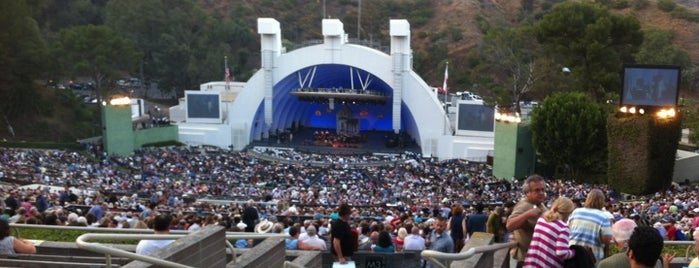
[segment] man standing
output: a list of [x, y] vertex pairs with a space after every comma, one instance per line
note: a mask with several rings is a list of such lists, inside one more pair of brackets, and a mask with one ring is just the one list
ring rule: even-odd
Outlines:
[[255, 207], [255, 202], [251, 199], [249, 200], [248, 200], [247, 204], [242, 214], [242, 220], [246, 225], [245, 232], [254, 232], [254, 228], [256, 225], [259, 218], [259, 215], [257, 210]]
[[479, 203], [475, 205], [476, 213], [469, 216], [467, 223], [467, 232], [469, 236], [472, 236], [474, 232], [486, 232], [486, 224], [489, 217], [483, 212], [484, 208], [484, 204]]
[[352, 232], [349, 222], [351, 214], [351, 208], [346, 204], [341, 204], [338, 213], [339, 218], [335, 220], [331, 223], [331, 238], [332, 244], [331, 251], [333, 255], [337, 256], [338, 261], [342, 264], [346, 264], [350, 259], [356, 246], [357, 242]]
[[[430, 233], [426, 242], [426, 246], [431, 250], [447, 253], [453, 253], [454, 249], [454, 243], [450, 236], [445, 232], [446, 226], [446, 219], [442, 217], [437, 217], [434, 223], [434, 230]], [[431, 264], [430, 267], [434, 267]]]
[[506, 225], [507, 231], [514, 231], [514, 239], [517, 243], [516, 250], [513, 257], [517, 260], [517, 268], [522, 267], [525, 257], [533, 236], [534, 228], [539, 217], [546, 209], [543, 203], [546, 198], [546, 186], [543, 177], [536, 175], [531, 175], [524, 182], [523, 190], [525, 197], [517, 203], [507, 221]]

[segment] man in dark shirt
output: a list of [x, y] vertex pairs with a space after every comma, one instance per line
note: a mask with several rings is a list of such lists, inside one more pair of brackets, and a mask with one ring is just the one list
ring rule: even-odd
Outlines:
[[17, 198], [17, 190], [12, 189], [14, 190], [11, 190], [10, 194], [5, 200], [6, 211], [8, 215], [13, 216], [18, 208], [19, 206], [19, 202]]
[[242, 221], [246, 224], [245, 231], [246, 232], [254, 232], [255, 225], [256, 225], [259, 218], [258, 212], [256, 208], [255, 207], [255, 202], [251, 199], [252, 200], [248, 200], [247, 204], [243, 211], [242, 216]]
[[331, 227], [331, 238], [332, 244], [331, 251], [333, 255], [337, 256], [338, 260], [341, 264], [346, 264], [352, 255], [358, 241], [353, 234], [349, 224], [349, 220], [352, 212], [350, 208], [347, 204], [341, 204], [338, 212], [339, 218], [333, 221]]
[[472, 236], [474, 232], [486, 232], [486, 225], [488, 217], [487, 215], [483, 213], [484, 205], [479, 203], [475, 207], [476, 213], [469, 216], [467, 223], [467, 231], [469, 236]]

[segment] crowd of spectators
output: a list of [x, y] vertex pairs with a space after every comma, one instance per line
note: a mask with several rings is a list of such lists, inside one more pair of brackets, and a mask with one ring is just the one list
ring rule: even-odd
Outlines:
[[[167, 212], [174, 216], [169, 229], [194, 230], [210, 224], [220, 224], [233, 231], [251, 230], [241, 217], [245, 205], [252, 204], [258, 210], [260, 220], [268, 220], [283, 230], [296, 225], [302, 238], [310, 224], [317, 238], [327, 239], [329, 222], [339, 204], [347, 204], [352, 207], [353, 226], [364, 235], [364, 242], [386, 240], [383, 230], [399, 242], [418, 234], [425, 238], [437, 216], [449, 220], [453, 206], [462, 207], [467, 218], [482, 206], [485, 215], [497, 210], [505, 218], [509, 212], [503, 209], [523, 198], [521, 182], [516, 179], [494, 178], [487, 164], [458, 160], [441, 161], [414, 153], [392, 154], [329, 155], [305, 153], [283, 148], [254, 148], [246, 152], [204, 147], [141, 148], [129, 156], [102, 157], [74, 151], [0, 148], [0, 207], [4, 212], [3, 217], [13, 223], [75, 225], [114, 228], [152, 228], [152, 219], [157, 213]], [[674, 184], [671, 189], [646, 196], [626, 196], [605, 185], [593, 185], [557, 179], [546, 179], [547, 208], [558, 197], [564, 196], [576, 202], [579, 208], [591, 189], [600, 189], [608, 200], [604, 209], [617, 220], [627, 218], [636, 220], [639, 224], [665, 229], [665, 239], [691, 239], [691, 233], [699, 224], [699, 203], [696, 186]], [[41, 188], [21, 187], [29, 184], [40, 184]], [[501, 243], [508, 238], [498, 233]], [[400, 228], [405, 228], [402, 237], [398, 236]], [[666, 232], [672, 228], [681, 232]]]

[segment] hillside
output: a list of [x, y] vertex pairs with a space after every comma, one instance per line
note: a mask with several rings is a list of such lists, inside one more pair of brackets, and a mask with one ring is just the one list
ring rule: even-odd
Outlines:
[[[432, 32], [443, 30], [448, 25], [456, 25], [463, 31], [464, 41], [449, 44], [449, 57], [455, 59], [460, 59], [470, 49], [476, 46], [480, 40], [481, 34], [478, 28], [477, 16], [483, 17], [492, 24], [509, 23], [517, 23], [512, 19], [506, 19], [519, 17], [522, 8], [521, 1], [511, 0], [468, 0], [466, 1], [437, 1], [435, 7], [437, 15], [424, 26], [413, 30], [417, 32], [421, 31]], [[675, 35], [674, 41], [677, 46], [689, 52], [694, 63], [699, 62], [699, 35], [696, 34], [699, 29], [699, 24], [672, 17], [669, 13], [657, 9], [656, 1], [652, 0], [647, 8], [640, 10], [629, 8], [611, 11], [623, 14], [634, 14], [644, 28], [652, 27], [671, 30]], [[675, 2], [679, 5], [695, 11], [699, 11], [699, 1], [691, 0], [676, 0]], [[414, 50], [423, 50], [426, 46], [426, 40], [413, 40]], [[538, 0], [534, 2], [534, 11], [541, 12], [541, 4], [550, 1]]]
[[[340, 19], [350, 39], [357, 39], [357, 33], [361, 31], [361, 38], [389, 45], [389, 19], [407, 19], [411, 26], [414, 69], [429, 85], [441, 85], [443, 81], [445, 61], [449, 61], [449, 77], [450, 91], [469, 89], [474, 82], [468, 80], [479, 75], [472, 73], [469, 55], [482, 39], [482, 30], [492, 26], [516, 26], [523, 21], [533, 22], [562, 0], [393, 0], [368, 1], [348, 0], [333, 1], [321, 0], [314, 1], [300, 0], [275, 1], [271, 0], [194, 0], [210, 16], [213, 23], [224, 25], [229, 18], [229, 24], [236, 26], [235, 31], [222, 32], [216, 35], [217, 42], [227, 42], [232, 54], [250, 56], [248, 61], [232, 68], [240, 70], [235, 77], [244, 80], [259, 67], [259, 36], [256, 29], [257, 19], [264, 17], [277, 19], [281, 25], [285, 46], [290, 49], [307, 41], [321, 39], [321, 21], [323, 17]], [[99, 133], [96, 122], [82, 122], [80, 118], [96, 117], [93, 111], [69, 110], [75, 106], [74, 100], [67, 99], [50, 108], [44, 109], [34, 118], [27, 113], [11, 120], [18, 139], [35, 140], [53, 139], [70, 141]], [[639, 10], [631, 7], [611, 10], [618, 13], [635, 15], [645, 29], [652, 27], [670, 30], [674, 33], [674, 44], [688, 52], [693, 62], [699, 63], [699, 23], [673, 17], [671, 13], [660, 11], [656, 0], [648, 0], [648, 6]], [[67, 28], [71, 23], [59, 24], [68, 18], [51, 13], [45, 18], [57, 18], [50, 23], [41, 24], [48, 40], [55, 36], [60, 27], [51, 25], [62, 25]], [[699, 0], [673, 0], [679, 7], [699, 13]], [[39, 95], [48, 100], [63, 100], [59, 93], [49, 91], [41, 91]], [[210, 77], [189, 75], [192, 86], [211, 80]], [[102, 5], [95, 4], [94, 17], [104, 16], [104, 0]], [[198, 62], [191, 66], [191, 70], [205, 69], [209, 65]], [[684, 98], [699, 99], [696, 92], [682, 92]], [[82, 11], [73, 6], [65, 15], [73, 16]], [[14, 139], [8, 131], [0, 131], [0, 138]], [[643, 0], [608, 0], [619, 2], [636, 3]], [[83, 20], [74, 20], [70, 22], [77, 25], [88, 23]], [[211, 46], [203, 46], [200, 50], [213, 50]], [[164, 81], [172, 81], [172, 76], [166, 78], [158, 77]], [[57, 129], [48, 134], [43, 129]], [[489, 88], [482, 87], [481, 91], [493, 91]], [[46, 10], [56, 11], [61, 9], [51, 8]], [[170, 61], [166, 66], [175, 66]]]

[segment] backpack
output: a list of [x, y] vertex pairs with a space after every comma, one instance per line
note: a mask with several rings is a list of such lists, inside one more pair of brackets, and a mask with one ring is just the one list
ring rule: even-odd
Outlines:
[[596, 259], [594, 255], [590, 249], [582, 246], [576, 245], [572, 245], [568, 248], [575, 250], [576, 253], [574, 257], [570, 259], [564, 261], [564, 268], [584, 268], [595, 267]]

